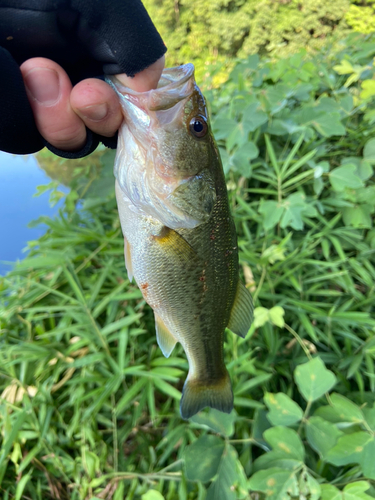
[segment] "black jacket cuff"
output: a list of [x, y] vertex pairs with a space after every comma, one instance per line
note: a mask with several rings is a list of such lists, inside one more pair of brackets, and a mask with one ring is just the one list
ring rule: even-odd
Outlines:
[[44, 145], [53, 153], [61, 157], [69, 159], [78, 159], [87, 156], [93, 152], [97, 147], [100, 141], [107, 147], [114, 149], [117, 147], [117, 134], [110, 138], [105, 137], [97, 135], [89, 129], [86, 128], [87, 137], [85, 145], [81, 149], [77, 151], [65, 151], [57, 148], [52, 145], [48, 142], [44, 140]]

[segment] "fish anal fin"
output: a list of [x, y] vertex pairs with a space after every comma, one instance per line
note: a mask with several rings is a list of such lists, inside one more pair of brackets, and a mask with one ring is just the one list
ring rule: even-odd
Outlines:
[[241, 281], [238, 281], [237, 289], [235, 299], [230, 315], [229, 321], [227, 327], [234, 333], [238, 335], [243, 338], [245, 337], [251, 325], [253, 318], [253, 303], [251, 295], [248, 290]]
[[229, 414], [233, 408], [233, 395], [230, 378], [226, 369], [222, 376], [224, 377], [209, 383], [205, 381], [188, 377], [184, 385], [180, 406], [181, 415], [183, 419], [188, 419], [207, 406]]
[[168, 358], [172, 352], [177, 342], [177, 341], [165, 324], [161, 317], [156, 313], [154, 313], [155, 317], [156, 336], [158, 344], [164, 356]]
[[124, 239], [124, 248], [125, 264], [128, 276], [130, 283], [133, 279], [133, 272], [131, 256], [131, 252], [130, 245], [125, 236]]

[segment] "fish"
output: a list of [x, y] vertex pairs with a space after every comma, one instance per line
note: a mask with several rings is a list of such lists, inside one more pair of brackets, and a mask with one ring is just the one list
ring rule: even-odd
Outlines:
[[114, 167], [116, 197], [124, 240], [125, 263], [129, 279], [134, 278], [145, 300], [154, 311], [157, 342], [164, 356], [169, 357], [177, 342], [181, 344], [188, 359], [189, 369], [183, 388], [180, 404], [180, 412], [183, 419], [188, 419], [207, 406], [229, 414], [233, 408], [233, 394], [230, 377], [224, 361], [224, 338], [226, 328], [244, 338], [252, 323], [253, 305], [250, 293], [240, 279], [236, 230], [230, 211], [224, 174], [219, 152], [211, 128], [205, 99], [195, 81], [193, 64], [185, 65], [165, 69], [156, 89], [139, 93], [125, 87], [113, 76], [107, 79], [119, 96], [124, 118], [119, 131], [117, 150]]

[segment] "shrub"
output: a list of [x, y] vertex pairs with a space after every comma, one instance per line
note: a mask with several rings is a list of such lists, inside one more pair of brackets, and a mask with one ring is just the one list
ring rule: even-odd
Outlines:
[[[208, 2], [204, 0], [144, 0], [145, 6], [168, 46], [167, 61], [169, 66], [193, 61], [197, 67], [199, 80], [203, 79], [211, 63], [219, 63], [222, 75], [227, 75], [226, 68], [232, 67], [233, 57], [246, 57], [254, 52], [278, 57], [297, 53], [302, 46], [312, 51], [320, 49], [333, 39], [342, 38], [349, 28], [344, 18], [350, 7], [350, 0], [337, 0], [331, 2], [324, 0], [214, 0]], [[358, 7], [359, 11], [355, 15], [356, 23], [368, 23], [366, 13]]]
[[360, 1], [352, 0], [352, 4], [346, 14], [345, 18], [349, 26], [355, 31], [366, 34], [372, 34], [375, 30], [375, 4], [374, 0], [362, 0]]

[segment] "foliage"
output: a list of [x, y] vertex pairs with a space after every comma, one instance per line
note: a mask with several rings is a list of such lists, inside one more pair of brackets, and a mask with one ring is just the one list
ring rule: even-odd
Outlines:
[[375, 32], [375, 4], [374, 0], [351, 0], [352, 4], [346, 14], [345, 18], [348, 24], [353, 30], [361, 33], [368, 34]]
[[[302, 47], [312, 50], [320, 49], [330, 41], [342, 37], [349, 30], [345, 18], [350, 6], [349, 0], [337, 0], [330, 2], [322, 0], [213, 0], [209, 2], [205, 0], [143, 0], [152, 19], [168, 46], [167, 61], [169, 66], [181, 64], [187, 61], [194, 61], [197, 68], [198, 81], [202, 82], [209, 73], [210, 64], [217, 63], [220, 68], [220, 75], [226, 74], [224, 68], [231, 68], [234, 56], [245, 57], [253, 53], [269, 54], [273, 57], [283, 56], [295, 53]], [[354, 5], [350, 7], [357, 10], [348, 15], [349, 22], [353, 21], [356, 30], [361, 31], [362, 23], [366, 24], [366, 30], [370, 29], [369, 21], [364, 17], [368, 14], [359, 7]]]
[[166, 360], [156, 345], [153, 316], [136, 286], [128, 282], [123, 261], [123, 244], [112, 189], [101, 197], [102, 179], [109, 179], [114, 154], [104, 153], [102, 177], [90, 182], [81, 210], [68, 209], [55, 220], [43, 219], [50, 227], [46, 235], [32, 245], [32, 253], [0, 282], [2, 296], [0, 353], [1, 419], [0, 485], [2, 498], [121, 499], [293, 500], [375, 499], [375, 377], [374, 294], [375, 264], [374, 195], [375, 135], [374, 40], [352, 36], [339, 50], [311, 57], [304, 52], [271, 64], [253, 56], [239, 63], [222, 89], [209, 91], [214, 129], [224, 162], [232, 209], [236, 221], [243, 275], [256, 303], [255, 320], [245, 340], [228, 333], [224, 354], [233, 384], [236, 408], [229, 416], [213, 410], [200, 412], [188, 422], [181, 420], [178, 407], [181, 388], [187, 372], [187, 360], [180, 347]]

